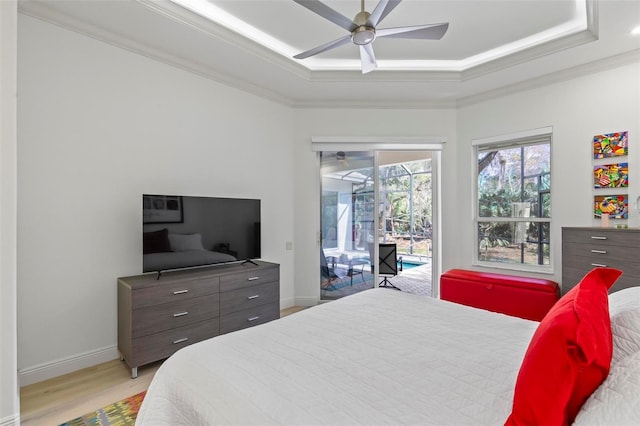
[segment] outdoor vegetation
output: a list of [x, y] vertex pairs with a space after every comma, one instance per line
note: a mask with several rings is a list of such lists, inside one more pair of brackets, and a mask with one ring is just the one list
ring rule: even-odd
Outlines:
[[432, 220], [431, 159], [382, 167], [379, 172], [380, 194], [379, 218], [380, 228], [379, 236], [382, 242], [390, 242], [398, 244], [398, 253], [429, 256], [432, 236]]
[[[550, 143], [544, 143], [489, 151], [479, 151], [478, 156], [478, 260], [539, 265], [549, 264], [550, 219], [551, 215], [550, 194]], [[524, 218], [537, 218], [543, 220], [538, 221]]]

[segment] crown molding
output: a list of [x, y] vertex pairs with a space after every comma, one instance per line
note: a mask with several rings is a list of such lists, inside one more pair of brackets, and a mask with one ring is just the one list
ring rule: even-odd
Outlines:
[[631, 51], [596, 60], [591, 62], [548, 74], [521, 82], [484, 92], [471, 96], [460, 98], [457, 102], [458, 107], [468, 106], [489, 100], [521, 92], [538, 88], [592, 74], [631, 64], [640, 61], [640, 49], [636, 49]]
[[446, 67], [416, 69], [412, 70], [398, 69], [389, 68], [379, 67], [376, 72], [363, 75], [360, 69], [316, 69], [308, 68], [295, 60], [273, 51], [267, 47], [196, 13], [168, 0], [133, 0], [169, 18], [190, 26], [197, 30], [225, 41], [258, 57], [268, 61], [301, 78], [311, 81], [325, 82], [378, 81], [392, 82], [397, 81], [466, 81], [528, 61], [555, 53], [562, 50], [578, 46], [598, 39], [598, 0], [585, 0], [586, 10], [586, 29], [571, 33], [492, 59], [465, 68], [453, 61], [453, 65]]
[[[231, 87], [286, 106], [298, 108], [346, 108], [395, 109], [449, 109], [468, 105], [596, 72], [637, 60], [640, 56], [639, 49], [629, 52], [557, 72], [469, 96], [457, 98], [413, 100], [409, 101], [376, 99], [359, 100], [347, 99], [329, 99], [319, 100], [289, 97], [232, 75], [218, 71], [97, 27], [62, 13], [48, 6], [46, 1], [18, 1], [19, 12], [32, 17], [111, 45], [183, 70]], [[134, 2], [212, 37], [224, 40], [283, 69], [308, 82], [351, 82], [355, 83], [378, 82], [396, 83], [405, 82], [456, 82], [462, 84], [481, 76], [595, 40], [598, 36], [598, 0], [587, 0], [587, 30], [560, 38], [463, 71], [440, 70], [436, 71], [380, 70], [363, 76], [359, 70], [337, 71], [318, 70], [313, 71], [244, 37], [225, 27], [210, 21], [169, 1], [133, 0]]]
[[292, 106], [292, 100], [276, 92], [227, 74], [215, 71], [208, 67], [203, 66], [157, 49], [95, 26], [61, 13], [49, 7], [44, 2], [24, 1], [19, 3], [19, 13], [23, 14], [105, 43], [160, 62], [237, 89], [288, 106]]
[[305, 109], [319, 109], [323, 108], [340, 109], [456, 109], [457, 103], [455, 99], [448, 99], [440, 100], [426, 99], [418, 101], [406, 101], [372, 100], [335, 100], [330, 99], [324, 100], [310, 100], [301, 99], [294, 100], [292, 106], [296, 108]]
[[598, 0], [586, 0], [586, 15], [587, 25], [584, 30], [553, 39], [545, 42], [493, 60], [473, 67], [468, 68], [462, 71], [462, 81], [468, 81], [485, 75], [494, 72], [502, 70], [536, 59], [598, 40], [599, 30], [598, 24], [599, 18]]
[[359, 70], [335, 70], [331, 71], [327, 70], [313, 71], [310, 72], [308, 80], [312, 82], [355, 82], [359, 83], [366, 82], [384, 82], [388, 83], [403, 82], [441, 82], [445, 81], [452, 82], [458, 82], [462, 81], [462, 73], [458, 71], [446, 70], [431, 71], [419, 70], [392, 70], [378, 69], [374, 72], [364, 74]]
[[598, 40], [596, 35], [590, 29], [586, 29], [577, 33], [558, 38], [550, 41], [515, 53], [462, 71], [462, 81], [467, 81], [495, 72], [550, 55], [554, 54], [558, 52]]
[[201, 16], [196, 13], [186, 9], [179, 5], [167, 0], [133, 0], [137, 3], [176, 22], [186, 25], [195, 30], [210, 37], [218, 39], [231, 44], [235, 47], [243, 50], [264, 60], [277, 65], [283, 69], [301, 78], [309, 78], [310, 71], [305, 67], [292, 60], [285, 57], [245, 37], [226, 27]]

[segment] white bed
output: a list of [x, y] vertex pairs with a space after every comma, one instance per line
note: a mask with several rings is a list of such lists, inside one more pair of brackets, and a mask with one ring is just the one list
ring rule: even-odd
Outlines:
[[[385, 289], [373, 289], [329, 303], [314, 307], [270, 323], [221, 336], [184, 348], [165, 361], [154, 377], [137, 418], [137, 425], [344, 425], [418, 424], [423, 425], [502, 425], [511, 411], [516, 380], [522, 359], [538, 323], [429, 298]], [[629, 410], [608, 415], [610, 395], [602, 394], [596, 402], [588, 401], [575, 424], [635, 424], [601, 422], [621, 414], [620, 422], [632, 419], [640, 425], [640, 355], [625, 358], [618, 349], [621, 366], [612, 365], [611, 374], [620, 369], [633, 377], [623, 383], [627, 390], [639, 392], [622, 398]], [[624, 351], [640, 351], [640, 337], [631, 333], [631, 342]], [[640, 315], [630, 321], [640, 320]]]

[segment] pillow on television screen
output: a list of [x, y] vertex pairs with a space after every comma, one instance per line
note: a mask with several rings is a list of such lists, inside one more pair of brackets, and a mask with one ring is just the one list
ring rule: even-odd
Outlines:
[[170, 252], [171, 248], [168, 237], [168, 229], [161, 229], [161, 230], [143, 233], [143, 254]]
[[521, 365], [515, 387], [512, 413], [506, 421], [506, 425], [567, 425], [572, 423], [584, 402], [605, 379], [609, 372], [612, 354], [612, 337], [608, 306], [608, 290], [620, 275], [621, 271], [610, 268], [596, 268], [583, 277], [582, 281], [563, 296], [551, 309], [539, 324], [530, 342]]
[[609, 307], [613, 339], [613, 351], [612, 364], [618, 362], [622, 359], [632, 354], [640, 352], [640, 287], [632, 287], [609, 294]]
[[172, 250], [177, 252], [180, 251], [204, 250], [202, 242], [201, 234], [169, 234], [169, 239], [170, 245]]

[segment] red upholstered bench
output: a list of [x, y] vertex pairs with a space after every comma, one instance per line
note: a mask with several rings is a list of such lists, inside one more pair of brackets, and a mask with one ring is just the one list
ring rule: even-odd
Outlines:
[[456, 269], [452, 269], [444, 273], [440, 279], [440, 298], [445, 300], [500, 313], [532, 320], [540, 321], [560, 297], [559, 287], [557, 283], [550, 280]]

